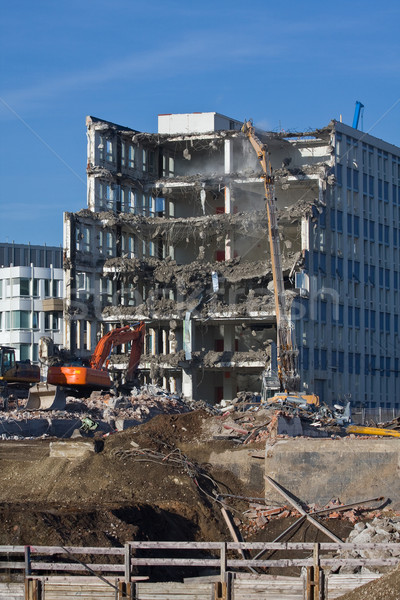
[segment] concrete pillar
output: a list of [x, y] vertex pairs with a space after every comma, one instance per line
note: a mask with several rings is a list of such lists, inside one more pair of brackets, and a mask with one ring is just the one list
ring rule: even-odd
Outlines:
[[169, 332], [169, 353], [173, 354], [176, 353], [177, 347], [177, 343], [175, 330], [171, 329]]
[[196, 373], [190, 368], [182, 368], [182, 393], [185, 398], [194, 398], [195, 393], [195, 389]]
[[163, 354], [168, 354], [168, 333], [164, 328], [162, 331], [162, 348]]
[[232, 140], [230, 139], [225, 139], [224, 144], [224, 170], [225, 174], [229, 174], [232, 172], [233, 168], [233, 147]]
[[233, 352], [235, 351], [235, 325], [231, 324], [224, 324], [224, 351]]
[[163, 377], [162, 385], [163, 389], [167, 390], [168, 388], [167, 377]]
[[[224, 141], [224, 171], [226, 175], [232, 172], [233, 162], [233, 149], [232, 140], [228, 139]], [[232, 232], [228, 232], [225, 239], [225, 260], [229, 260], [233, 258], [233, 245]], [[231, 186], [228, 184], [225, 188], [225, 214], [232, 214], [232, 203]]]
[[169, 388], [171, 393], [176, 393], [177, 390], [176, 385], [176, 381], [175, 377], [170, 376], [169, 379]]
[[150, 350], [150, 354], [155, 355], [156, 355], [156, 338], [157, 334], [156, 330], [152, 329], [149, 330], [151, 342], [149, 350]]

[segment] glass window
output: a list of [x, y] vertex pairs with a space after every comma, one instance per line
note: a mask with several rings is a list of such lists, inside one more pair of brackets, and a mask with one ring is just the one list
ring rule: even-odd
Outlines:
[[349, 306], [348, 309], [348, 326], [351, 327], [353, 326], [353, 307]]
[[343, 231], [343, 212], [338, 210], [337, 213], [337, 231], [340, 233], [344, 232]]
[[355, 237], [359, 237], [360, 221], [359, 216], [354, 215], [353, 220], [354, 228], [354, 235]]
[[343, 373], [344, 371], [344, 353], [343, 351], [339, 351], [338, 354], [338, 360], [339, 372]]
[[303, 347], [302, 350], [302, 355], [303, 369], [308, 370], [309, 368], [309, 348], [305, 347]]
[[113, 162], [113, 144], [111, 140], [107, 140], [106, 143], [106, 160], [109, 162]]
[[31, 317], [30, 311], [11, 311], [11, 329], [31, 329], [31, 320], [30, 315]]
[[339, 277], [342, 278], [343, 278], [343, 265], [344, 261], [342, 257], [338, 257], [337, 260], [337, 272]]
[[30, 352], [31, 348], [30, 344], [20, 344], [20, 361], [26, 361], [30, 360]]
[[135, 168], [136, 164], [136, 147], [132, 145], [129, 145], [129, 155], [128, 164], [129, 168]]
[[123, 141], [121, 144], [121, 164], [122, 166], [126, 166], [127, 162], [126, 149], [126, 145]]
[[351, 189], [352, 185], [352, 169], [348, 167], [347, 168], [347, 188], [350, 189]]
[[342, 165], [338, 164], [336, 166], [336, 172], [337, 184], [341, 186], [342, 184]]
[[319, 369], [319, 350], [318, 348], [314, 348], [314, 369]]
[[374, 221], [370, 221], [369, 224], [369, 233], [370, 241], [374, 241], [375, 239], [375, 225]]
[[351, 375], [353, 372], [353, 359], [354, 361], [353, 353], [349, 353], [348, 356], [348, 371]]
[[357, 170], [353, 170], [353, 189], [356, 191], [360, 190], [359, 189], [359, 173]]
[[374, 178], [371, 174], [369, 177], [369, 194], [372, 198], [374, 195]]

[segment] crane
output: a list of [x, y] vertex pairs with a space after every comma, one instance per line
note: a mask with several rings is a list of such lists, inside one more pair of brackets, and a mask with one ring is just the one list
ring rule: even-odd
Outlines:
[[277, 331], [277, 352], [278, 376], [281, 394], [274, 397], [283, 399], [286, 395], [295, 402], [303, 403], [305, 401], [310, 404], [318, 404], [318, 398], [314, 394], [308, 395], [298, 394], [300, 386], [300, 377], [298, 371], [298, 351], [293, 336], [290, 311], [286, 302], [277, 219], [274, 192], [274, 180], [267, 146], [257, 137], [252, 121], [245, 121], [242, 130], [249, 140], [258, 157], [263, 173], [268, 229], [274, 291]]
[[363, 114], [364, 106], [360, 101], [356, 101], [355, 105], [355, 109], [352, 126], [353, 128], [358, 129], [359, 121], [361, 116], [361, 127], [363, 127]]

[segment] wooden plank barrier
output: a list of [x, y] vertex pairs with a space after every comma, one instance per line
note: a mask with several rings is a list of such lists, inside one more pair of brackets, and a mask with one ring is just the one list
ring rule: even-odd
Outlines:
[[[382, 558], [333, 558], [323, 553], [344, 550], [376, 550], [386, 556], [389, 549], [399, 550], [399, 543], [339, 544], [332, 542], [319, 544], [282, 542], [269, 543], [259, 542], [136, 542], [129, 542], [122, 548], [42, 546], [0, 546], [0, 571], [23, 575], [25, 579], [20, 589], [17, 584], [7, 597], [5, 592], [7, 583], [0, 582], [0, 599], [55, 600], [72, 597], [89, 600], [93, 598], [119, 600], [162, 600], [168, 599], [191, 600], [232, 600], [250, 600], [267, 591], [271, 598], [290, 598], [302, 600], [325, 600], [335, 598], [336, 588], [348, 590], [374, 578], [374, 574], [364, 577], [360, 573], [353, 576], [325, 575], [326, 569], [342, 566], [397, 566], [400, 562], [400, 557]], [[148, 569], [166, 568], [215, 569], [216, 576], [181, 583], [174, 582], [159, 584], [150, 582], [148, 575], [139, 575], [142, 566]], [[293, 578], [281, 577], [274, 579], [262, 573], [251, 575], [247, 572], [250, 566], [254, 569], [303, 567], [304, 576]], [[296, 551], [303, 550], [306, 555], [302, 558], [265, 559], [250, 558], [249, 552], [260, 554], [271, 550]], [[157, 557], [146, 557], [146, 551], [156, 551], [161, 554]], [[244, 576], [251, 585], [245, 594]], [[81, 558], [86, 556], [90, 557], [86, 561]]]

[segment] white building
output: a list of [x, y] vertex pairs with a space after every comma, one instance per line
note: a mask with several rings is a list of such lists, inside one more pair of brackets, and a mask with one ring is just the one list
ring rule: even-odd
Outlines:
[[[83, 354], [93, 351], [99, 337], [108, 327], [141, 319], [149, 323], [141, 371], [162, 380], [163, 385], [212, 402], [233, 397], [240, 390], [260, 390], [260, 375], [273, 352], [276, 323], [261, 171], [256, 154], [240, 128], [240, 123], [216, 113], [196, 113], [189, 115], [160, 115], [157, 134], [142, 133], [88, 116], [88, 210], [65, 214], [66, 282], [66, 345]], [[328, 404], [351, 397], [353, 401], [370, 409], [399, 408], [399, 273], [400, 149], [334, 120], [323, 129], [301, 133], [257, 132], [268, 148], [274, 174], [285, 282], [299, 351], [300, 371], [304, 389], [317, 392]]]
[[57, 247], [37, 246], [0, 243], [0, 345], [9, 345], [16, 348], [16, 360], [24, 360], [29, 359], [34, 362], [38, 362], [38, 346], [40, 337], [45, 336], [51, 337], [55, 344], [63, 345], [63, 286], [62, 249]]

